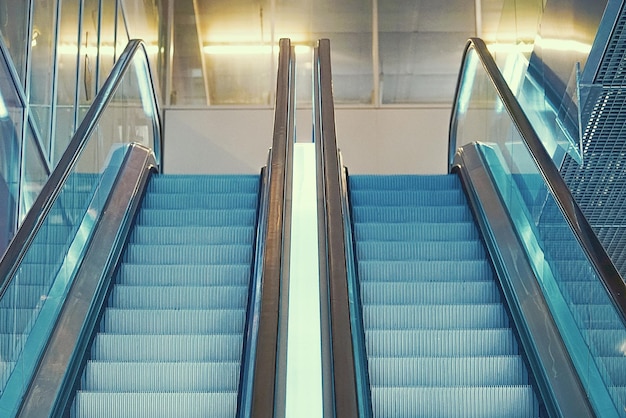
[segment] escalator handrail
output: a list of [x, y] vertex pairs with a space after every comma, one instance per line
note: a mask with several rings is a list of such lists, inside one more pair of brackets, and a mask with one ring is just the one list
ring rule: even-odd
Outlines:
[[[4, 295], [11, 282], [13, 277], [36, 235], [43, 224], [56, 199], [61, 192], [69, 175], [75, 167], [92, 134], [125, 76], [131, 67], [134, 57], [139, 53], [143, 53], [147, 61], [147, 55], [143, 41], [134, 39], [130, 41], [118, 59], [101, 89], [90, 106], [82, 122], [76, 131], [58, 163], [27, 214], [0, 261], [0, 299]], [[157, 96], [152, 88], [153, 112], [154, 151], [157, 163], [160, 167], [161, 133], [160, 113]], [[149, 74], [151, 82], [153, 76]]]
[[450, 168], [453, 163], [454, 154], [457, 148], [456, 137], [457, 120], [461, 89], [468, 55], [471, 50], [475, 51], [503, 105], [517, 129], [549, 189], [554, 196], [557, 203], [573, 232], [599, 276], [604, 286], [621, 316], [622, 321], [626, 324], [626, 283], [618, 271], [573, 197], [570, 191], [518, 101], [502, 75], [483, 40], [479, 38], [469, 38], [464, 51], [461, 70], [459, 74], [452, 111], [450, 123], [448, 151]]
[[320, 264], [321, 276], [327, 280], [327, 290], [330, 330], [330, 341], [325, 342], [330, 345], [330, 367], [332, 371], [332, 391], [334, 410], [331, 415], [344, 417], [367, 416], [367, 412], [363, 412], [363, 404], [369, 402], [359, 395], [360, 382], [356, 381], [356, 368], [353, 347], [353, 331], [351, 326], [350, 303], [348, 285], [348, 269], [345, 238], [340, 159], [336, 139], [332, 77], [330, 54], [330, 43], [328, 39], [319, 39], [315, 62], [316, 83], [314, 87], [317, 91], [314, 103], [315, 123], [320, 125], [315, 127], [315, 140], [320, 142], [317, 147], [321, 163], [317, 181], [322, 184], [317, 188], [323, 193], [324, 213], [318, 215], [319, 221], [325, 224], [319, 229], [324, 236], [320, 236], [320, 241], [325, 241], [325, 252], [320, 253]]
[[274, 129], [271, 153], [267, 169], [268, 183], [268, 192], [267, 213], [261, 227], [265, 229], [265, 240], [261, 278], [262, 295], [258, 315], [255, 319], [258, 328], [256, 352], [252, 353], [252, 394], [244, 395], [251, 398], [242, 400], [238, 416], [279, 416], [275, 411], [285, 405], [276, 397], [284, 395], [284, 370], [286, 359], [280, 356], [286, 356], [286, 332], [282, 332], [287, 321], [278, 318], [282, 315], [282, 303], [286, 301], [287, 293], [283, 287], [288, 281], [289, 228], [286, 219], [289, 215], [290, 210], [288, 206], [291, 193], [291, 165], [293, 148], [295, 120], [295, 82], [294, 78], [295, 64], [294, 52], [289, 39], [280, 39], [280, 46], [274, 119]]

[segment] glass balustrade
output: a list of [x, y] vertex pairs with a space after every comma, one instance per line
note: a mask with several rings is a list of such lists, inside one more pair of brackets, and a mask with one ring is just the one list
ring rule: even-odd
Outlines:
[[553, 184], [548, 187], [536, 156], [530, 152], [525, 137], [495, 88], [474, 47], [470, 45], [465, 59], [454, 116], [452, 138], [456, 138], [457, 147], [477, 141], [480, 153], [505, 206], [534, 269], [557, 324], [596, 412], [601, 416], [623, 416], [626, 406], [624, 371], [626, 364], [626, 329], [623, 321], [597, 272], [573, 231], [580, 219], [565, 219]]
[[[159, 112], [153, 90], [144, 47], [139, 41], [131, 41], [102, 88], [48, 182], [41, 187], [47, 175], [37, 168], [36, 162], [25, 174], [23, 188], [37, 197], [23, 224], [32, 227], [31, 233], [19, 239], [27, 244], [22, 250], [9, 247], [7, 254], [19, 262], [7, 270], [10, 274], [0, 286], [0, 390], [0, 411], [9, 411], [8, 403], [15, 402], [15, 394], [27, 385], [36, 363], [36, 359], [43, 348], [72, 281], [98, 218], [100, 216], [125, 154], [127, 143], [139, 143], [154, 150], [158, 158], [160, 151], [160, 137]], [[30, 149], [27, 140], [27, 156], [38, 156], [37, 149]]]

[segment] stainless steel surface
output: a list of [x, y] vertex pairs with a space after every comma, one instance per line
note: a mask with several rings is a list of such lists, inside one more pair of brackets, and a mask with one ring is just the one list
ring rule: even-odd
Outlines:
[[282, 39], [281, 43], [276, 91], [276, 102], [273, 139], [269, 166], [269, 197], [263, 270], [262, 296], [259, 321], [258, 344], [253, 374], [254, 378], [251, 411], [251, 416], [277, 417], [284, 416], [284, 408], [286, 352], [287, 295], [289, 272], [289, 226], [292, 151], [294, 120], [294, 86], [292, 77], [295, 63], [289, 39]]

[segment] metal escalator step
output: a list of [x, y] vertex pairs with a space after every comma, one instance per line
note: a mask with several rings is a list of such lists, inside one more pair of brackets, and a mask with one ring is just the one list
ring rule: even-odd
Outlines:
[[219, 226], [207, 227], [167, 227], [140, 225], [133, 229], [130, 240], [134, 244], [149, 244], [153, 245], [184, 244], [196, 245], [203, 244], [213, 245], [216, 244], [248, 244], [252, 242], [254, 235], [254, 226], [223, 227]]
[[149, 209], [181, 209], [185, 210], [194, 209], [232, 209], [255, 208], [257, 203], [258, 195], [256, 191], [248, 193], [213, 193], [209, 194], [187, 193], [148, 193], [145, 197], [142, 203], [142, 208]]
[[156, 192], [159, 193], [193, 193], [197, 194], [218, 193], [257, 193], [259, 185], [259, 175], [153, 175], [148, 184], [148, 193]]
[[193, 264], [236, 264], [251, 263], [252, 259], [252, 246], [248, 244], [208, 245], [162, 245], [134, 244], [130, 243], [127, 247], [122, 260], [127, 263], [144, 264], [182, 264], [186, 265]]
[[475, 304], [500, 303], [500, 294], [498, 286], [492, 281], [482, 282], [402, 282], [398, 283], [388, 282], [377, 283], [373, 282], [363, 283], [361, 287], [361, 297], [363, 305], [405, 305], [442, 304], [446, 305], [457, 304]]
[[378, 223], [358, 223], [354, 225], [354, 231], [355, 239], [360, 242], [371, 241], [415, 241], [419, 240], [428, 241], [446, 241], [453, 240], [466, 241], [479, 239], [479, 234], [474, 224], [470, 222], [462, 223], [448, 223], [444, 224], [438, 223], [427, 224], [423, 223], [404, 223], [400, 224]]
[[78, 391], [74, 408], [74, 418], [167, 418], [172, 417], [201, 418], [210, 417], [214, 418], [231, 417], [235, 415], [237, 404], [237, 392], [210, 393], [97, 393]]
[[408, 305], [403, 306], [393, 305], [369, 305], [362, 307], [364, 327], [368, 330], [398, 330], [421, 329], [475, 329], [502, 328], [510, 326], [507, 312], [501, 304], [485, 304], [481, 305]]
[[415, 208], [394, 206], [395, 207], [354, 207], [352, 213], [353, 222], [358, 223], [372, 222], [377, 223], [414, 223], [419, 222], [436, 223], [463, 222], [472, 221], [472, 214], [466, 206], [452, 206], [426, 207], [416, 210]]
[[82, 391], [97, 392], [112, 392], [116, 393], [133, 392], [168, 392], [172, 393], [181, 392], [197, 393], [204, 392], [237, 392], [239, 377], [239, 362], [206, 363], [168, 362], [147, 363], [129, 362], [88, 362], [85, 368], [82, 386]]
[[376, 281], [380, 282], [389, 281], [399, 282], [404, 281], [410, 282], [425, 281], [489, 281], [493, 280], [493, 272], [491, 266], [487, 260], [448, 261], [444, 260], [432, 261], [359, 261], [358, 265], [359, 273], [359, 279], [363, 282]]
[[493, 418], [497, 417], [518, 418], [539, 417], [539, 406], [531, 386], [494, 386], [496, 387], [414, 388], [372, 388], [372, 400], [374, 415], [378, 418], [406, 418], [410, 417], [433, 418], [445, 417], [450, 418]]
[[359, 260], [371, 260], [400, 261], [409, 260], [413, 261], [420, 260], [447, 260], [445, 261], [457, 260], [461, 261], [468, 260], [484, 259], [486, 255], [484, 248], [481, 242], [477, 240], [470, 241], [454, 241], [446, 242], [440, 241], [426, 242], [422, 241], [418, 242], [394, 242], [382, 241], [374, 242], [370, 241], [366, 242], [358, 242], [356, 246], [357, 256]]
[[184, 216], [181, 216], [181, 211], [173, 209], [145, 209], [140, 211], [137, 217], [136, 224], [141, 225], [178, 226], [241, 226], [254, 225], [256, 218], [256, 209], [208, 209], [204, 210], [198, 209], [184, 211]]
[[461, 187], [458, 177], [449, 175], [445, 176], [437, 175], [351, 175], [349, 178], [349, 184], [351, 191], [364, 190], [431, 190], [438, 191]]
[[118, 285], [112, 290], [109, 307], [137, 309], [220, 309], [241, 308], [245, 307], [248, 294], [248, 286], [199, 286], [195, 287], [189, 286], [153, 286], [147, 287]]
[[102, 332], [114, 334], [143, 334], [148, 335], [171, 334], [232, 334], [244, 332], [245, 310], [243, 306], [241, 309], [187, 310], [167, 310], [125, 309], [107, 308], [102, 321]]
[[117, 283], [122, 285], [163, 286], [229, 286], [247, 286], [250, 279], [251, 266], [249, 262], [244, 264], [186, 265], [159, 265], [137, 264], [122, 264], [119, 271]]
[[488, 356], [467, 358], [449, 357], [395, 358], [374, 358], [369, 360], [369, 374], [372, 387], [437, 387], [502, 386], [529, 385], [528, 374], [521, 356]]
[[352, 206], [410, 206], [414, 207], [419, 206], [443, 206], [464, 204], [466, 200], [464, 193], [461, 189], [440, 190], [437, 194], [430, 193], [430, 194], [417, 190], [383, 190], [373, 193], [370, 191], [353, 191], [351, 195]]
[[513, 332], [509, 329], [489, 329], [485, 330], [365, 330], [366, 347], [370, 358], [383, 357], [413, 357], [424, 356], [428, 357], [485, 356], [507, 355], [518, 354], [518, 346]]
[[92, 347], [92, 360], [99, 361], [113, 361], [126, 362], [130, 361], [143, 362], [240, 362], [243, 338], [242, 334], [222, 335], [132, 335], [97, 334]]

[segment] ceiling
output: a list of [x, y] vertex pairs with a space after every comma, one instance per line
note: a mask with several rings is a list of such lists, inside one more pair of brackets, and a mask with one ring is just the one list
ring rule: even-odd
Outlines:
[[173, 47], [170, 64], [171, 83], [165, 88], [170, 105], [267, 105], [272, 103], [275, 78], [276, 52], [269, 45], [276, 45], [280, 37], [289, 37], [298, 47], [297, 85], [299, 102], [310, 102], [312, 48], [319, 38], [329, 38], [331, 43], [334, 93], [338, 104], [378, 105], [449, 104], [453, 95], [462, 52], [467, 38], [478, 35], [488, 40], [509, 36], [514, 43], [523, 35], [522, 17], [534, 37], [543, 0], [341, 0], [162, 0], [161, 9]]

